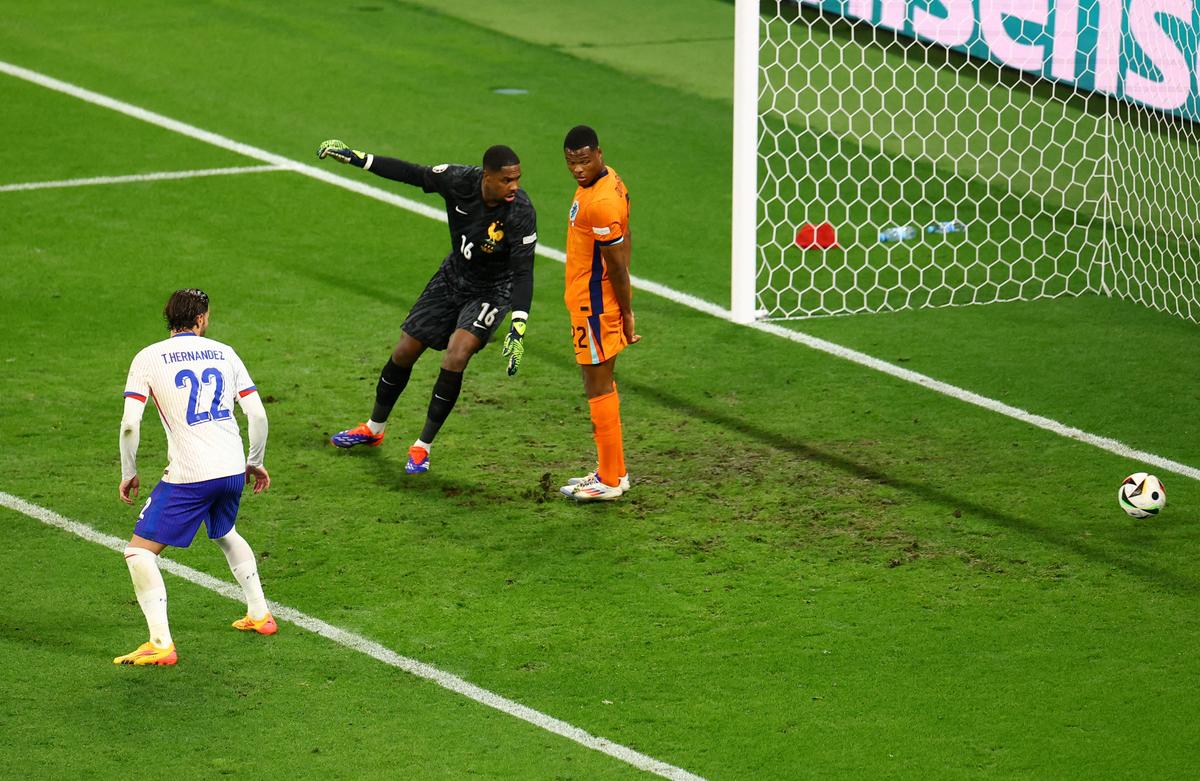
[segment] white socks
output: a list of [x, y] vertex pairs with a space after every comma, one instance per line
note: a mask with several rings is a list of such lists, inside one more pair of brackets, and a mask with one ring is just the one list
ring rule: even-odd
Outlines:
[[157, 561], [157, 555], [148, 549], [130, 546], [125, 549], [124, 554], [138, 601], [147, 621], [151, 643], [158, 648], [167, 648], [173, 645], [167, 618], [167, 599], [165, 586]]
[[433, 444], [425, 442], [418, 438], [414, 443], [414, 447], [424, 448], [429, 453]]
[[215, 541], [224, 553], [233, 576], [242, 587], [247, 603], [247, 614], [257, 622], [267, 615], [268, 609], [258, 573], [255, 556], [251, 548], [235, 529], [231, 529], [226, 535]]
[[378, 435], [386, 429], [387, 422], [380, 423], [373, 420], [367, 420], [367, 426], [373, 435]]
[[[128, 545], [124, 554], [136, 595], [147, 622], [151, 643], [158, 648], [169, 648], [173, 643], [168, 622], [166, 589], [158, 564], [158, 556], [148, 549]], [[224, 553], [233, 575], [243, 589], [247, 603], [247, 614], [257, 622], [267, 615], [268, 609], [259, 578], [254, 554], [248, 543], [234, 530], [216, 541]]]

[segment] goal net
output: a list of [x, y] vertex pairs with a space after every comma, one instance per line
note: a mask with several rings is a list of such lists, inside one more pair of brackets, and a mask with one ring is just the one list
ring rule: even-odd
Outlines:
[[1200, 320], [1200, 167], [1197, 35], [1200, 19], [1189, 3], [1166, 0], [813, 0], [804, 2], [738, 0], [735, 108], [733, 312], [738, 319], [779, 319], [1026, 300], [1092, 293], [1125, 298], [1193, 320]]

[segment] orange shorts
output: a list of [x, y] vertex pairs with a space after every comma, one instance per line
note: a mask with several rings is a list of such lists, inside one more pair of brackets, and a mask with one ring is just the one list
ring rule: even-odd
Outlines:
[[612, 358], [628, 345], [623, 330], [623, 320], [619, 311], [602, 313], [598, 315], [572, 315], [572, 338], [577, 363], [581, 365], [598, 365]]

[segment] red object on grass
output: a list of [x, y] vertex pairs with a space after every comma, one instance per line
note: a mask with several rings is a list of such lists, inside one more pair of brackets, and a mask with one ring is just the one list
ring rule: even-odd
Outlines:
[[818, 248], [823, 249], [835, 248], [838, 246], [834, 227], [829, 222], [824, 222], [817, 226], [816, 231], [816, 244]]
[[796, 245], [802, 249], [828, 249], [837, 247], [836, 232], [833, 226], [827, 222], [816, 225], [805, 223], [798, 229], [795, 240]]

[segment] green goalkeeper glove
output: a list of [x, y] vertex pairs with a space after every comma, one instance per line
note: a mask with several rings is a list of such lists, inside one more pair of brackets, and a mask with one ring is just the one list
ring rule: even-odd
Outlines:
[[516, 374], [524, 355], [525, 349], [523, 342], [527, 324], [525, 320], [516, 319], [511, 322], [510, 330], [503, 340], [502, 355], [508, 358], [507, 372], [510, 377]]
[[343, 141], [332, 139], [321, 143], [317, 152], [319, 160], [330, 157], [342, 163], [350, 163], [360, 168], [364, 167], [367, 161], [367, 154], [359, 151], [350, 149]]

